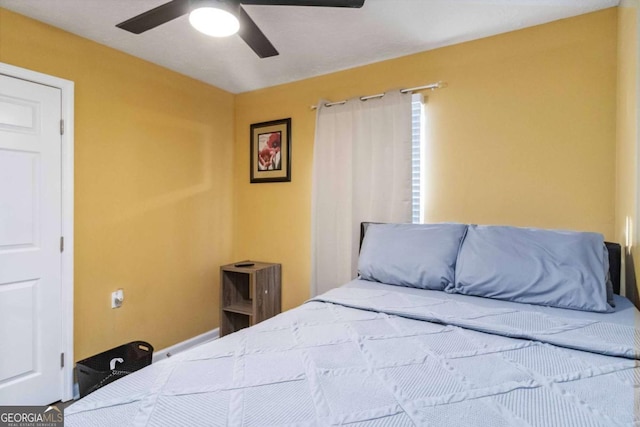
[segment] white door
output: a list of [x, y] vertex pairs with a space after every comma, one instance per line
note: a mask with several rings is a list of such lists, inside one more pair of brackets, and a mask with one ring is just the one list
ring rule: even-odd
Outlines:
[[61, 226], [61, 139], [60, 131], [61, 93], [59, 89], [0, 75], [0, 405], [43, 405], [60, 400], [62, 389], [61, 351], [62, 346], [61, 257], [60, 248]]

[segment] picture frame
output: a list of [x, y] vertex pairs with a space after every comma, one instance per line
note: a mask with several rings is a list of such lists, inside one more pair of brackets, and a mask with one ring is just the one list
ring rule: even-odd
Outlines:
[[250, 126], [250, 183], [288, 182], [291, 182], [291, 118], [282, 119], [252, 124]]

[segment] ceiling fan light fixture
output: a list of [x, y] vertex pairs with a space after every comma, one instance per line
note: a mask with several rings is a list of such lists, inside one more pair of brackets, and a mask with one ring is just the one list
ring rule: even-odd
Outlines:
[[207, 35], [215, 37], [226, 37], [234, 34], [238, 32], [240, 24], [238, 18], [233, 14], [224, 9], [208, 6], [195, 8], [189, 15], [189, 22], [195, 29]]

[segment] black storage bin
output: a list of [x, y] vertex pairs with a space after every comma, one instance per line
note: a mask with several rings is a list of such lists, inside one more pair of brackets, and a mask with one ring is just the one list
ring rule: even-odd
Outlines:
[[[83, 397], [105, 385], [110, 383], [128, 374], [151, 364], [153, 352], [153, 346], [146, 342], [142, 341], [134, 341], [77, 362], [76, 367], [76, 373], [79, 386], [80, 397]], [[114, 359], [118, 360], [113, 370], [110, 365]], [[118, 362], [120, 358], [123, 362]]]

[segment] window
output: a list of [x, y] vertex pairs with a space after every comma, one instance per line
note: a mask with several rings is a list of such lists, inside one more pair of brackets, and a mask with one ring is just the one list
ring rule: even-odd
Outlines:
[[425, 123], [424, 116], [424, 97], [420, 94], [414, 94], [412, 97], [412, 223], [422, 223], [424, 216], [424, 210], [422, 192], [423, 188], [422, 181], [424, 150], [424, 127]]

